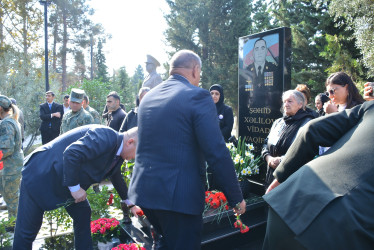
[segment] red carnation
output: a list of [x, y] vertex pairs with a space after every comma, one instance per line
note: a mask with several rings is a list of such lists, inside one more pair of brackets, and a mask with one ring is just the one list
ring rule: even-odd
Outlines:
[[0, 170], [4, 169], [3, 168], [3, 162], [0, 162]]
[[144, 214], [143, 210], [139, 210], [141, 211], [137, 212], [137, 215], [140, 216], [144, 216]]
[[112, 204], [113, 204], [113, 194], [110, 194], [110, 196], [107, 203], [108, 206]]
[[3, 155], [3, 153], [1, 149], [0, 151], [0, 161], [2, 159]]

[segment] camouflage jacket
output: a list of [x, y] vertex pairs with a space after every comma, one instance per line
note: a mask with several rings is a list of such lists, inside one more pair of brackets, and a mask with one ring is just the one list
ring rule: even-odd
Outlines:
[[23, 152], [21, 148], [22, 144], [21, 131], [19, 123], [13, 119], [9, 116], [0, 121], [0, 150], [2, 150], [3, 156], [1, 160], [4, 166], [3, 170], [0, 170], [1, 175], [13, 175], [20, 174], [23, 166], [23, 161], [24, 157]]
[[101, 119], [101, 117], [97, 111], [93, 108], [89, 106], [88, 106], [84, 109], [89, 112], [93, 118], [94, 122], [92, 123], [97, 124], [102, 124]]
[[69, 131], [73, 129], [84, 125], [93, 124], [94, 120], [90, 113], [83, 109], [83, 106], [78, 112], [74, 112], [71, 110], [66, 113], [63, 117], [62, 122], [60, 129], [60, 135]]

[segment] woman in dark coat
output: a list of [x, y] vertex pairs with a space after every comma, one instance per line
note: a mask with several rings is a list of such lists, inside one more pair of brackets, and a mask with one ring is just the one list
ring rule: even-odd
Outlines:
[[218, 84], [215, 84], [211, 86], [209, 90], [214, 102], [215, 103], [220, 126], [221, 132], [224, 138], [225, 142], [227, 142], [231, 135], [231, 133], [233, 126], [234, 121], [232, 108], [229, 106], [224, 104], [224, 97], [223, 90], [222, 86]]
[[262, 151], [262, 157], [267, 163], [267, 172], [265, 182], [265, 189], [274, 181], [273, 173], [282, 160], [288, 149], [294, 140], [300, 128], [304, 126], [309, 121], [314, 118], [313, 114], [305, 110], [305, 98], [303, 94], [296, 90], [289, 90], [284, 92], [282, 96], [284, 116], [276, 120], [273, 124]]

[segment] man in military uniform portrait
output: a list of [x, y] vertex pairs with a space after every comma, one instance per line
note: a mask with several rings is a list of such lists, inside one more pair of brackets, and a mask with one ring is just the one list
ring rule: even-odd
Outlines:
[[60, 134], [63, 134], [73, 129], [84, 125], [93, 124], [94, 120], [90, 113], [83, 108], [83, 104], [82, 104], [85, 92], [83, 90], [79, 89], [73, 88], [70, 95], [69, 103], [71, 110], [67, 112], [64, 116], [62, 120], [62, 126], [61, 124]]
[[82, 101], [83, 107], [84, 109], [90, 113], [94, 120], [94, 124], [101, 124], [101, 117], [99, 113], [93, 108], [90, 106], [89, 105], [89, 97], [85, 94], [83, 98], [83, 103]]
[[146, 68], [146, 70], [149, 74], [144, 80], [142, 87], [148, 87], [151, 89], [153, 88], [162, 82], [162, 79], [160, 75], [156, 72], [156, 68], [160, 66], [160, 64], [153, 56], [149, 55], [147, 55]]
[[245, 87], [245, 91], [248, 92], [248, 107], [261, 107], [270, 106], [274, 101], [276, 102], [279, 100], [273, 100], [271, 93], [272, 88], [275, 83], [275, 78], [277, 77], [278, 69], [277, 65], [274, 63], [266, 60], [266, 56], [270, 50], [268, 49], [266, 41], [262, 38], [260, 38], [255, 41], [253, 49], [253, 63], [249, 65], [243, 70], [240, 71], [240, 75], [245, 78], [246, 83]]

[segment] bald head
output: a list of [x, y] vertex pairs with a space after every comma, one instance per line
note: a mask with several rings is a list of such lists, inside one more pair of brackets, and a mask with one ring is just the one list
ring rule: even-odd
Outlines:
[[200, 82], [201, 64], [201, 60], [199, 56], [195, 53], [193, 51], [187, 50], [181, 50], [174, 54], [175, 55], [171, 58], [170, 65], [170, 75], [179, 74], [185, 77], [189, 80], [192, 85], [198, 86], [199, 80]]

